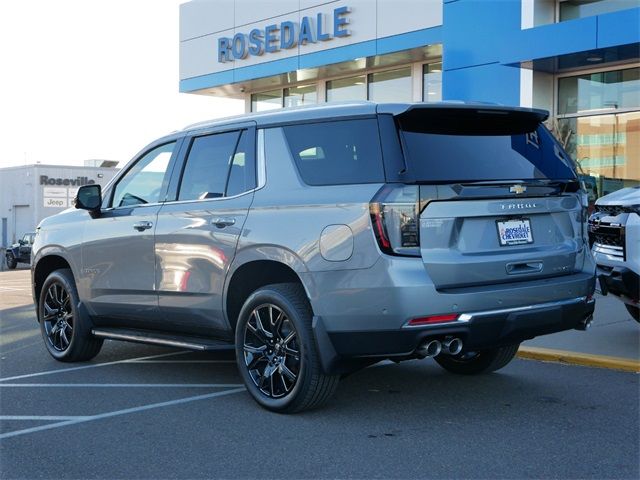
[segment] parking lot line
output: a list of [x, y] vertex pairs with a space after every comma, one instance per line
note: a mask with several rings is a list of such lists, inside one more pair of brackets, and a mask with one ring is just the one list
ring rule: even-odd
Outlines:
[[115, 383], [111, 384], [89, 383], [76, 383], [54, 384], [30, 383], [31, 384], [14, 383], [10, 384], [0, 383], [0, 388], [184, 388], [235, 388], [243, 386], [242, 384], [143, 384], [135, 384]]
[[237, 362], [234, 360], [142, 360], [138, 361], [132, 361], [128, 363], [153, 364], [216, 364], [225, 363], [234, 364]]
[[84, 369], [95, 368], [119, 364], [135, 362], [137, 360], [143, 360], [191, 353], [191, 351], [180, 351], [176, 352], [172, 352], [164, 354], [155, 355], [122, 360], [86, 365], [75, 367], [64, 368], [53, 370], [9, 377], [4, 378], [0, 378], [0, 382], [4, 382], [12, 380], [16, 380], [59, 373], [82, 370]]
[[90, 418], [87, 416], [38, 416], [16, 415], [0, 415], [0, 421], [4, 420], [7, 421], [57, 421], [68, 420], [83, 419]]
[[125, 409], [89, 416], [76, 418], [59, 422], [0, 434], [0, 440], [36, 432], [68, 426], [98, 420], [164, 407], [182, 404], [195, 401], [202, 400], [224, 396], [245, 391], [244, 387], [238, 388], [201, 395], [163, 402], [156, 403]]

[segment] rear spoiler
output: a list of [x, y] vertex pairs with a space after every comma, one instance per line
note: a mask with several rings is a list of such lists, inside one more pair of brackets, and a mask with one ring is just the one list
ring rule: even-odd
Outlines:
[[549, 112], [545, 110], [519, 107], [508, 107], [490, 104], [444, 103], [426, 104], [384, 104], [378, 105], [377, 113], [393, 115], [400, 128], [406, 131], [441, 134], [496, 135], [510, 135], [534, 131], [537, 127], [549, 117]]

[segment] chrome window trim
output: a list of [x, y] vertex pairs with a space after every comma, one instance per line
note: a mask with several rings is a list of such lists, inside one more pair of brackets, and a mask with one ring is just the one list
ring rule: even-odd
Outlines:
[[256, 161], [257, 183], [256, 191], [266, 185], [266, 168], [265, 137], [263, 128], [259, 128], [257, 131], [257, 150]]

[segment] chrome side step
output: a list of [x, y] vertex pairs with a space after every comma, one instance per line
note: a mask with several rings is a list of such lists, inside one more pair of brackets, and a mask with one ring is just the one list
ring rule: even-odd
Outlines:
[[119, 328], [94, 328], [91, 333], [98, 338], [110, 339], [133, 342], [165, 346], [201, 351], [217, 351], [234, 350], [234, 344], [220, 340], [209, 338], [166, 333], [160, 332]]

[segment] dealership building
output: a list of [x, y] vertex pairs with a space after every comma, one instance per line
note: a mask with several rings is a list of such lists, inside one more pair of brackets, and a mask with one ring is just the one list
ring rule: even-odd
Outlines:
[[331, 101], [368, 100], [383, 102], [477, 101], [548, 109], [552, 117], [549, 123], [585, 174], [595, 179], [599, 195], [640, 182], [640, 0], [261, 0], [195, 0], [180, 5], [180, 92], [242, 99], [248, 112]]
[[73, 200], [79, 187], [90, 184], [98, 184], [105, 186], [117, 172], [115, 161], [93, 161], [92, 163], [106, 166], [64, 166], [39, 164], [2, 168], [0, 170], [0, 247], [6, 247], [14, 243], [26, 233], [33, 232], [41, 220], [73, 206]]

